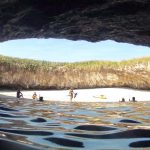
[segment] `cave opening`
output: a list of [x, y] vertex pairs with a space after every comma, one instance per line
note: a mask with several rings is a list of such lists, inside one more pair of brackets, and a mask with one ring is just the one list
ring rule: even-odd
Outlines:
[[150, 48], [145, 46], [133, 45], [135, 44], [122, 43], [116, 42], [112, 40], [108, 40], [97, 42], [90, 42], [82, 40], [75, 41], [64, 39], [56, 39], [52, 38], [46, 39], [39, 39], [34, 38], [30, 39], [23, 39], [13, 40], [2, 42], [0, 44], [0, 55], [15, 57], [22, 58], [40, 60], [55, 62], [68, 62], [89, 61], [119, 61], [137, 58], [150, 56]]

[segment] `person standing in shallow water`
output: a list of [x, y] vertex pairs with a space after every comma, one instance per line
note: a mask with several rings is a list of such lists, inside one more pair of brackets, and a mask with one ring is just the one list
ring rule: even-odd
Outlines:
[[74, 93], [73, 89], [71, 88], [69, 91], [70, 101], [72, 102], [73, 97]]
[[16, 94], [17, 100], [18, 102], [22, 96], [23, 98], [23, 95], [21, 91], [20, 90], [19, 88], [17, 91], [17, 96]]
[[32, 99], [37, 100], [37, 95], [35, 91], [33, 95], [32, 94]]

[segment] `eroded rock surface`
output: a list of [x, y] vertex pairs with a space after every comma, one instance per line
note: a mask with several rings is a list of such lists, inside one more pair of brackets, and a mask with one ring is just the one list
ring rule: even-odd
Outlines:
[[4, 41], [12, 39], [33, 38], [64, 38], [74, 40], [85, 40], [94, 42], [104, 40], [110, 39], [115, 40], [119, 42], [125, 42], [150, 46], [150, 6], [150, 0], [85, 0], [2, 0], [0, 3], [0, 41]]

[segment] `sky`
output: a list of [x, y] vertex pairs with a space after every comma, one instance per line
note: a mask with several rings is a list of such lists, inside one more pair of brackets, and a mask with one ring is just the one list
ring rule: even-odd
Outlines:
[[2, 42], [0, 44], [0, 55], [10, 56], [15, 57], [22, 58], [26, 58], [39, 60], [43, 60], [55, 62], [75, 62], [79, 61], [100, 60], [107, 60], [116, 61], [127, 60], [129, 59], [150, 56], [150, 49], [149, 47], [136, 45], [125, 43], [118, 43], [114, 41], [110, 40], [109, 40], [93, 43], [85, 41], [74, 41], [63, 39], [55, 39], [49, 38], [51, 39], [29, 39], [17, 40], [13, 40]]

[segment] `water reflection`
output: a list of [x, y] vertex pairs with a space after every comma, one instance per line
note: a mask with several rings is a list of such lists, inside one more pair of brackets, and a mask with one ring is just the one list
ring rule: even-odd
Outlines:
[[134, 147], [135, 148], [150, 148], [150, 119], [149, 121], [150, 112], [149, 110], [150, 102], [124, 103], [78, 103], [56, 102], [37, 102], [29, 100], [25, 100], [17, 103], [12, 100], [5, 100], [1, 99], [0, 102], [0, 138], [1, 146], [6, 149], [7, 149], [6, 143], [8, 143], [19, 147], [30, 146], [28, 149], [45, 149], [49, 148], [56, 149], [120, 149], [124, 148], [125, 149]]

